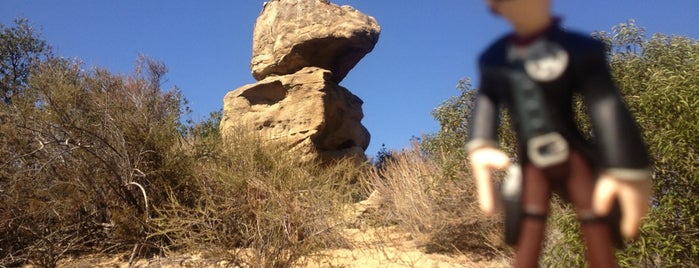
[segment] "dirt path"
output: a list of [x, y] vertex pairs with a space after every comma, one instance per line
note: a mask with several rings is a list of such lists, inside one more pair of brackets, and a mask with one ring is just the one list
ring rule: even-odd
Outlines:
[[[316, 255], [321, 257], [309, 257], [299, 261], [299, 268], [327, 268], [331, 267], [356, 268], [400, 268], [404, 267], [417, 268], [498, 268], [511, 267], [510, 260], [505, 256], [499, 256], [487, 258], [475, 253], [465, 252], [458, 254], [427, 254], [419, 246], [420, 242], [409, 233], [400, 231], [395, 227], [365, 227], [361, 228], [347, 228], [343, 230], [343, 235], [350, 245], [345, 249], [331, 249], [320, 252]], [[131, 267], [147, 268], [164, 267], [237, 267], [226, 261], [209, 257], [203, 258], [202, 254], [192, 253], [161, 258], [146, 259], [135, 261]], [[129, 268], [128, 257], [124, 254], [116, 256], [89, 256], [61, 261], [59, 267], [83, 268], [94, 267]], [[353, 208], [349, 209], [347, 222], [350, 222], [366, 211], [368, 207], [376, 206], [368, 200], [359, 203]]]
[[433, 254], [427, 254], [422, 251], [410, 234], [398, 232], [393, 228], [374, 228], [366, 230], [350, 229], [345, 229], [345, 236], [356, 246], [352, 249], [343, 249], [329, 250], [325, 253], [333, 257], [321, 260], [309, 261], [307, 267], [387, 267], [391, 268], [406, 267], [444, 268], [459, 267], [509, 267], [508, 259], [502, 258], [495, 258], [488, 260], [479, 255], [466, 253], [453, 255]]
[[[356, 268], [354, 267], [376, 267], [397, 268], [408, 267], [441, 268], [471, 267], [498, 268], [510, 266], [506, 258], [496, 258], [487, 259], [480, 255], [467, 253], [450, 255], [424, 253], [416, 244], [418, 244], [410, 235], [390, 228], [345, 229], [345, 236], [351, 244], [351, 249], [334, 249], [324, 251], [317, 255], [325, 257], [316, 257], [300, 260], [304, 264], [298, 267], [316, 268], [335, 267]], [[183, 255], [160, 258], [138, 260], [131, 267], [153, 268], [158, 267], [231, 267], [229, 262], [206, 258], [202, 258], [202, 254], [183, 254]], [[124, 261], [124, 255], [114, 256], [100, 256], [95, 255], [61, 261], [59, 267], [83, 268], [92, 267], [104, 267], [125, 268], [129, 267], [128, 261]]]

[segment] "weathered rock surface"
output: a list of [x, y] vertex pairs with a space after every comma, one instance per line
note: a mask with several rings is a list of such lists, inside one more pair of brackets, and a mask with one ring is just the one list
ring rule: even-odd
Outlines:
[[348, 157], [362, 161], [366, 160], [364, 153], [369, 144], [370, 134], [361, 123], [363, 117], [362, 100], [338, 84], [364, 56], [371, 51], [378, 40], [380, 29], [374, 18], [367, 16], [348, 6], [341, 7], [324, 0], [271, 0], [265, 4], [255, 26], [251, 67], [252, 74], [258, 82], [238, 88], [224, 97], [223, 118], [220, 127], [224, 138], [239, 129], [259, 132], [264, 140], [283, 142], [305, 159], [318, 159], [324, 161]]
[[368, 147], [370, 135], [366, 128], [360, 122], [363, 117], [361, 106], [363, 101], [343, 87], [332, 81], [332, 75], [330, 71], [315, 67], [307, 67], [293, 74], [278, 76], [271, 76], [256, 83], [244, 86], [228, 93], [224, 98], [224, 116], [220, 125], [225, 138], [226, 130], [242, 127], [248, 127], [260, 132], [263, 138], [272, 141], [279, 141], [291, 145], [291, 149], [298, 150], [305, 156], [320, 156], [324, 161], [341, 157], [352, 157], [365, 158], [364, 151]]
[[305, 67], [315, 66], [332, 71], [332, 80], [339, 83], [347, 74], [365, 55], [371, 51], [378, 40], [380, 28], [375, 19], [360, 12], [349, 6], [340, 6], [330, 3], [326, 0], [273, 0], [266, 3], [255, 25], [253, 40], [253, 52], [251, 64], [252, 74], [255, 79], [259, 81], [270, 75], [279, 75], [292, 74]]

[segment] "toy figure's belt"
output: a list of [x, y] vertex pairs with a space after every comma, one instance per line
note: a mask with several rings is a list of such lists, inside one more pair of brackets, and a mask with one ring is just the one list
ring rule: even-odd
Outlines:
[[527, 154], [532, 164], [540, 168], [544, 168], [563, 163], [569, 158], [569, 149], [568, 142], [564, 139], [562, 135], [556, 132], [549, 132], [549, 133], [532, 137], [527, 142]]

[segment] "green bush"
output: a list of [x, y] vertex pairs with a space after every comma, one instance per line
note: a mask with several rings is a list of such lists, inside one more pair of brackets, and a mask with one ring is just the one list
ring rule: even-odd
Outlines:
[[[696, 170], [698, 139], [696, 134], [699, 128], [699, 95], [699, 44], [694, 40], [683, 37], [656, 34], [646, 40], [644, 29], [639, 28], [632, 20], [614, 27], [612, 33], [597, 32], [593, 35], [608, 44], [611, 69], [630, 109], [643, 129], [643, 134], [654, 162], [654, 194], [652, 200], [652, 209], [642, 225], [639, 239], [628, 244], [626, 248], [617, 252], [620, 267], [696, 267], [694, 260], [699, 259], [699, 228], [696, 222], [699, 205], [695, 196], [699, 189], [699, 174]], [[574, 229], [569, 229], [566, 219], [572, 212], [568, 211], [556, 218], [557, 228], [564, 231], [560, 241], [552, 241], [551, 249], [558, 249], [558, 254], [551, 252], [545, 258], [547, 264], [574, 267], [581, 265], [578, 259], [583, 249], [580, 245], [560, 247], [576, 239], [578, 235]], [[557, 256], [566, 255], [563, 261]]]
[[[611, 33], [597, 32], [593, 35], [608, 44], [611, 69], [630, 109], [642, 128], [654, 164], [652, 209], [641, 227], [641, 233], [638, 240], [628, 244], [626, 248], [616, 253], [621, 267], [696, 267], [695, 259], [699, 259], [699, 226], [697, 222], [699, 203], [695, 197], [699, 189], [699, 173], [695, 167], [698, 159], [699, 137], [696, 133], [699, 129], [699, 56], [699, 43], [686, 37], [655, 34], [650, 38], [646, 38], [645, 31], [631, 20], [614, 27]], [[563, 240], [570, 241], [576, 234], [572, 231], [566, 231]], [[577, 266], [572, 257], [570, 262], [558, 263], [564, 266]], [[570, 256], [580, 255], [582, 248], [568, 252]]]
[[[699, 142], [699, 104], [699, 43], [686, 37], [657, 34], [647, 39], [644, 30], [631, 21], [614, 26], [612, 32], [596, 32], [592, 35], [608, 45], [611, 71], [632, 113], [641, 127], [654, 164], [652, 208], [641, 229], [641, 237], [616, 254], [622, 267], [696, 267], [694, 260], [699, 259], [699, 228], [697, 222], [699, 211], [699, 202], [696, 196], [699, 191], [699, 174], [697, 167]], [[458, 159], [450, 166], [456, 166], [464, 162], [463, 147], [467, 137], [468, 116], [473, 98], [473, 93], [468, 83], [460, 82], [461, 95], [445, 102], [433, 111], [442, 128], [438, 133], [424, 137], [422, 145], [426, 153], [431, 156], [448, 155]], [[557, 208], [552, 215], [549, 238], [542, 260], [543, 266], [562, 267], [579, 267], [583, 265], [583, 250], [573, 212], [565, 206], [555, 203]], [[511, 153], [513, 138], [504, 125], [500, 130], [501, 146]], [[588, 134], [589, 124], [584, 114], [581, 102], [576, 101], [577, 119], [582, 125], [582, 130]]]

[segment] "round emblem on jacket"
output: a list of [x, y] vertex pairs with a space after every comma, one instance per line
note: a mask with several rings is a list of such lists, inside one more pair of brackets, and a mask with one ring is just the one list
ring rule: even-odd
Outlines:
[[558, 44], [541, 40], [531, 45], [527, 52], [528, 52], [524, 64], [525, 69], [528, 75], [534, 80], [546, 82], [554, 80], [561, 76], [568, 66], [569, 60], [568, 53]]

